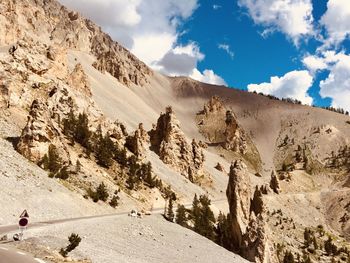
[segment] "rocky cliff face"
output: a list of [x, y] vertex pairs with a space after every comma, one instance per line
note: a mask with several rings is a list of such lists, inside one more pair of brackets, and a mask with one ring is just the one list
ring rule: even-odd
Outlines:
[[28, 118], [27, 124], [23, 130], [18, 144], [17, 149], [20, 153], [28, 159], [38, 164], [43, 159], [44, 155], [48, 153], [48, 149], [51, 144], [55, 145], [61, 158], [65, 163], [69, 162], [69, 155], [65, 144], [61, 140], [62, 135], [59, 128], [56, 123], [52, 121], [48, 107], [45, 103], [39, 100], [34, 100], [31, 107]]
[[143, 123], [140, 123], [138, 128], [134, 133], [133, 135], [127, 137], [126, 140], [126, 147], [139, 158], [141, 159], [145, 157], [145, 153], [146, 149], [150, 142], [148, 133], [147, 132], [143, 127]]
[[[0, 34], [0, 46], [15, 44], [19, 39], [31, 39], [39, 42], [47, 46], [47, 56], [54, 61], [57, 47], [69, 49], [74, 49], [91, 53], [95, 56], [97, 60], [93, 65], [98, 69], [102, 71], [106, 71], [118, 79], [119, 81], [128, 86], [135, 85], [143, 85], [148, 82], [148, 76], [152, 74], [151, 70], [147, 66], [119, 44], [115, 42], [97, 26], [92, 22], [82, 17], [77, 12], [72, 12], [63, 7], [56, 0], [25, 0], [21, 1], [9, 0], [5, 0], [0, 3], [0, 23], [2, 24]], [[39, 74], [43, 74], [47, 68], [37, 68], [39, 64], [32, 68]]]
[[265, 252], [267, 238], [265, 230], [266, 226], [263, 216], [265, 211], [265, 207], [260, 189], [256, 187], [254, 194], [252, 194], [250, 177], [246, 165], [241, 161], [237, 161], [231, 165], [229, 175], [229, 182], [227, 190], [227, 196], [229, 204], [230, 214], [232, 224], [231, 229], [233, 238], [232, 240], [234, 249], [247, 259], [254, 262], [265, 262], [266, 257]]
[[193, 176], [203, 167], [204, 159], [204, 155], [202, 149], [196, 141], [194, 140], [189, 144], [184, 134], [180, 128], [180, 124], [175, 115], [171, 107], [166, 108], [166, 112], [161, 114], [157, 122], [157, 124], [149, 133], [150, 135], [151, 149], [157, 153], [162, 161], [182, 173], [193, 182]]
[[226, 117], [225, 122], [226, 126], [224, 132], [225, 140], [222, 145], [226, 150], [230, 150], [241, 154], [245, 154], [247, 151], [247, 147], [246, 136], [243, 130], [239, 126], [236, 117], [232, 111], [228, 110], [226, 113]]
[[199, 128], [202, 134], [212, 143], [221, 145], [224, 149], [238, 153], [243, 154], [247, 152], [248, 145], [247, 144], [247, 139], [243, 129], [239, 125], [236, 117], [232, 111], [227, 109], [224, 104], [221, 98], [217, 96], [213, 96], [204, 106], [203, 110], [197, 116], [199, 120]]
[[231, 165], [229, 175], [229, 180], [228, 187], [226, 192], [229, 204], [230, 211], [230, 215], [232, 218], [232, 232], [234, 237], [237, 237], [234, 241], [234, 246], [238, 252], [242, 245], [243, 240], [243, 236], [246, 232], [246, 229], [249, 223], [250, 217], [250, 205], [252, 193], [251, 192], [251, 185], [249, 176], [246, 165], [241, 161], [237, 161]]
[[88, 78], [83, 69], [82, 65], [79, 62], [75, 67], [73, 71], [69, 74], [67, 82], [70, 87], [75, 90], [80, 94], [82, 94], [88, 97], [92, 97], [92, 93], [91, 88], [88, 81]]

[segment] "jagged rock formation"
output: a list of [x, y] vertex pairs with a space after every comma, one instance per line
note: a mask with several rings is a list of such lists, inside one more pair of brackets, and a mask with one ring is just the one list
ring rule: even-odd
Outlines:
[[252, 262], [261, 263], [266, 262], [267, 258], [266, 259], [267, 250], [266, 252], [267, 247], [266, 242], [267, 244], [266, 225], [263, 218], [261, 214], [256, 217], [253, 213], [252, 215], [247, 228], [246, 233], [243, 238], [242, 251], [242, 255], [247, 259]]
[[87, 75], [86, 75], [82, 66], [79, 62], [75, 67], [74, 69], [71, 73], [68, 78], [68, 85], [72, 88], [77, 91], [81, 94], [83, 94], [89, 97], [93, 96], [92, 95], [90, 84], [89, 84]]
[[250, 179], [247, 168], [243, 162], [239, 160], [230, 166], [229, 181], [227, 192], [227, 196], [229, 204], [231, 221], [232, 223], [231, 229], [233, 238], [232, 240], [234, 249], [248, 260], [256, 262], [264, 262], [265, 256], [266, 240], [265, 223], [263, 217], [265, 210], [262, 193], [258, 187], [256, 187], [253, 197], [252, 196]]
[[227, 111], [226, 114], [226, 120], [225, 118], [226, 127], [224, 132], [225, 140], [223, 144], [223, 148], [234, 151], [239, 153], [244, 154], [247, 152], [247, 146], [246, 137], [244, 132], [239, 126], [236, 117], [232, 111]]
[[157, 153], [162, 161], [184, 174], [187, 178], [191, 179], [202, 167], [204, 162], [204, 155], [202, 149], [194, 139], [191, 144], [187, 142], [186, 138], [180, 127], [180, 125], [171, 107], [167, 107], [166, 112], [161, 114], [157, 122], [157, 125], [149, 132], [151, 145], [151, 149]]
[[204, 106], [202, 111], [198, 113], [197, 117], [198, 121], [199, 130], [210, 142], [217, 145], [221, 145], [226, 150], [241, 154], [246, 154], [248, 150], [248, 139], [243, 129], [239, 125], [236, 117], [234, 113], [226, 108], [221, 98], [217, 96], [213, 96]]
[[214, 96], [204, 105], [204, 109], [203, 110], [205, 115], [209, 115], [210, 114], [223, 112], [225, 109], [224, 104], [223, 106], [223, 101], [218, 96]]
[[230, 215], [232, 219], [232, 233], [235, 238], [234, 242], [234, 246], [237, 251], [240, 251], [242, 244], [243, 240], [243, 236], [246, 232], [246, 229], [249, 223], [250, 218], [250, 214], [251, 190], [251, 185], [249, 176], [246, 165], [240, 160], [232, 164], [230, 168], [229, 177], [229, 181], [226, 193], [228, 199], [230, 211]]
[[[131, 84], [142, 85], [149, 82], [148, 76], [152, 74], [151, 70], [143, 63], [118, 43], [113, 41], [111, 37], [101, 31], [102, 29], [89, 20], [82, 17], [77, 12], [72, 12], [67, 9], [54, 0], [25, 0], [21, 1], [9, 0], [0, 2], [0, 21], [2, 25], [0, 33], [3, 37], [0, 38], [0, 45], [2, 46], [11, 44], [30, 35], [35, 41], [39, 41], [47, 45], [46, 52], [46, 56], [51, 60], [55, 60], [56, 56], [55, 49], [50, 46], [57, 46], [89, 52], [94, 55], [98, 60], [93, 64], [97, 69], [108, 72], [119, 80], [124, 84], [130, 86]], [[47, 68], [40, 65], [31, 63], [33, 70], [40, 74], [44, 74]]]
[[61, 141], [61, 134], [59, 128], [51, 119], [50, 112], [46, 104], [38, 100], [34, 100], [32, 104], [28, 118], [28, 121], [26, 126], [23, 130], [17, 146], [17, 150], [24, 156], [28, 159], [36, 163], [40, 163], [43, 159], [44, 155], [48, 153], [48, 149], [51, 144], [55, 145], [61, 158], [63, 162], [69, 162], [69, 154], [65, 145]]
[[271, 174], [270, 184], [270, 188], [277, 194], [279, 194], [280, 188], [278, 179], [276, 174], [273, 170]]
[[136, 130], [135, 131], [133, 135], [127, 137], [126, 140], [126, 147], [139, 158], [143, 158], [145, 153], [146, 147], [149, 143], [149, 136], [147, 132], [143, 127], [143, 123], [140, 123], [138, 129]]

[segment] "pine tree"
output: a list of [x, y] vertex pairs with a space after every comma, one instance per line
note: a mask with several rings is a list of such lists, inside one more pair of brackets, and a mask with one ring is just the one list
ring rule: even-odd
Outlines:
[[104, 136], [101, 134], [98, 135], [96, 150], [96, 159], [98, 160], [98, 164], [106, 168], [108, 168], [112, 165], [114, 153], [115, 149], [113, 141], [110, 138], [109, 134], [108, 133]]
[[194, 197], [192, 204], [192, 207], [189, 215], [187, 216], [189, 216], [189, 220], [195, 221], [195, 220], [199, 218], [200, 214], [200, 204], [199, 200], [197, 196], [197, 194], [195, 194]]
[[198, 233], [208, 238], [209, 239], [214, 240], [215, 238], [215, 232], [214, 228], [215, 222], [215, 217], [210, 207], [211, 202], [209, 198], [205, 195], [201, 195], [199, 199], [200, 205], [199, 214], [199, 218], [196, 220], [195, 218], [194, 226], [194, 230]]
[[48, 154], [44, 156], [42, 161], [44, 168], [44, 169], [49, 171], [53, 174], [56, 174], [60, 170], [62, 165], [61, 162], [62, 162], [60, 157], [59, 156], [58, 151], [55, 145], [51, 144], [50, 143], [48, 150]]
[[89, 122], [88, 117], [86, 113], [81, 113], [83, 114], [79, 114], [78, 119], [77, 117], [74, 134], [74, 139], [84, 147], [86, 148], [90, 148], [90, 142], [89, 142], [91, 135], [91, 133], [89, 129]]
[[69, 236], [68, 241], [69, 239], [69, 244], [64, 250], [63, 247], [60, 251], [60, 253], [63, 257], [67, 257], [68, 253], [72, 251], [80, 244], [81, 240], [81, 239], [78, 234], [75, 234], [73, 233]]
[[63, 134], [67, 136], [70, 140], [73, 144], [74, 143], [74, 139], [76, 130], [77, 120], [75, 117], [73, 110], [70, 111], [67, 118], [63, 120]]
[[219, 245], [225, 248], [230, 251], [234, 251], [234, 248], [232, 242], [233, 238], [231, 232], [231, 223], [229, 214], [226, 216], [220, 211], [217, 221], [216, 231], [216, 238], [215, 242]]
[[114, 208], [118, 206], [119, 204], [120, 197], [118, 196], [119, 192], [120, 191], [116, 190], [113, 197], [109, 203], [111, 207], [112, 206]]
[[309, 247], [312, 241], [311, 232], [311, 230], [307, 228], [305, 228], [304, 233], [304, 243], [305, 247]]
[[127, 151], [124, 146], [124, 148], [122, 150], [118, 149], [116, 149], [116, 154], [115, 152], [114, 158], [121, 166], [122, 170], [123, 169], [127, 167], [128, 160], [127, 155]]
[[68, 166], [64, 166], [55, 176], [55, 177], [63, 180], [67, 180], [69, 177]]
[[283, 261], [283, 263], [295, 263], [294, 256], [290, 251], [286, 251]]
[[105, 202], [107, 201], [109, 195], [105, 185], [103, 182], [97, 187], [96, 192], [96, 193], [98, 200], [101, 200]]
[[176, 212], [176, 223], [182, 226], [187, 228], [188, 226], [187, 219], [188, 221], [186, 214], [186, 209], [184, 205], [178, 205]]
[[175, 221], [174, 220], [173, 202], [173, 199], [171, 198], [169, 198], [168, 203], [166, 218], [171, 222]]

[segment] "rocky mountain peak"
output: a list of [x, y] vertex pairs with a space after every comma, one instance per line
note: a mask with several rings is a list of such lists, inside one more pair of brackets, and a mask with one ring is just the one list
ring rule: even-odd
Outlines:
[[202, 168], [204, 161], [204, 156], [202, 148], [194, 139], [191, 144], [189, 143], [180, 127], [180, 124], [175, 115], [171, 107], [167, 107], [165, 113], [161, 113], [161, 114], [154, 129], [149, 132], [150, 135], [151, 149], [157, 153], [162, 161], [184, 174], [189, 179], [192, 181], [195, 174]]

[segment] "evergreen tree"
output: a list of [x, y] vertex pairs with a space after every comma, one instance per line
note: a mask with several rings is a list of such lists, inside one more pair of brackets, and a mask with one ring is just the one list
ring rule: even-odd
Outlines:
[[184, 227], [188, 228], [188, 226], [187, 219], [188, 221], [186, 214], [186, 209], [184, 205], [178, 205], [176, 212], [176, 223]]
[[70, 140], [73, 144], [74, 143], [75, 131], [76, 131], [77, 119], [76, 119], [72, 108], [71, 111], [69, 113], [67, 118], [63, 120], [63, 134], [67, 136]]
[[69, 244], [64, 250], [63, 247], [60, 251], [60, 253], [63, 257], [67, 257], [68, 253], [72, 251], [80, 244], [81, 240], [81, 237], [80, 239], [79, 235], [73, 233], [69, 236], [68, 241], [69, 239]]
[[118, 149], [116, 149], [116, 153], [114, 157], [115, 160], [120, 164], [122, 169], [126, 168], [128, 163], [127, 152], [127, 151], [124, 146], [124, 148], [122, 150]]
[[114, 208], [119, 205], [119, 203], [120, 197], [118, 196], [119, 192], [117, 189], [114, 194], [114, 195], [109, 203], [111, 207], [112, 206]]
[[311, 237], [312, 233], [311, 230], [307, 228], [305, 228], [304, 233], [304, 243], [305, 247], [309, 247], [311, 245], [312, 239], [312, 235]]
[[214, 228], [215, 222], [215, 217], [210, 207], [211, 202], [209, 198], [205, 195], [201, 195], [199, 199], [200, 203], [200, 213], [199, 220], [195, 220], [195, 223], [194, 228], [196, 232], [206, 237], [211, 240], [215, 240], [215, 232]]
[[67, 180], [69, 177], [68, 166], [64, 166], [55, 176], [55, 177], [63, 180]]
[[96, 150], [96, 159], [98, 160], [98, 164], [106, 168], [108, 168], [112, 165], [114, 153], [115, 149], [113, 141], [110, 138], [109, 134], [108, 133], [104, 136], [101, 134], [98, 135]]
[[105, 185], [103, 182], [97, 187], [96, 192], [96, 193], [98, 200], [101, 200], [105, 202], [107, 201], [109, 195]]
[[81, 113], [83, 114], [79, 114], [78, 119], [77, 117], [74, 134], [74, 139], [84, 147], [86, 148], [90, 148], [90, 142], [89, 142], [91, 135], [91, 133], [89, 129], [89, 122], [88, 117], [86, 113]]
[[199, 218], [200, 214], [200, 203], [198, 198], [196, 194], [195, 194], [192, 204], [192, 208], [190, 216], [191, 219], [195, 220]]
[[48, 154], [44, 156], [42, 162], [45, 170], [46, 170], [50, 171], [53, 175], [57, 173], [61, 168], [62, 164], [60, 163], [62, 162], [60, 157], [59, 156], [56, 146], [52, 144], [50, 144], [48, 150]]
[[234, 251], [234, 246], [233, 248], [232, 242], [233, 238], [231, 232], [231, 223], [229, 214], [226, 216], [220, 211], [217, 221], [216, 232], [216, 243], [230, 251]]
[[287, 251], [286, 251], [283, 261], [283, 263], [295, 263], [294, 256], [292, 253], [293, 252]]
[[324, 246], [325, 250], [328, 255], [336, 255], [338, 251], [336, 245], [333, 244], [331, 237], [327, 237], [329, 238], [325, 241]]
[[169, 198], [168, 203], [167, 211], [166, 216], [167, 220], [169, 220], [171, 222], [175, 221], [174, 220], [173, 202], [173, 199], [171, 198]]

